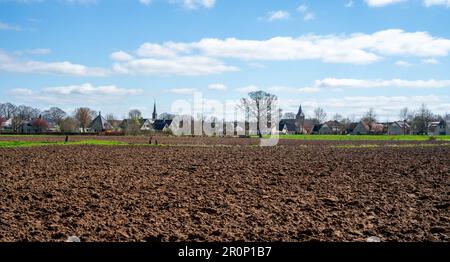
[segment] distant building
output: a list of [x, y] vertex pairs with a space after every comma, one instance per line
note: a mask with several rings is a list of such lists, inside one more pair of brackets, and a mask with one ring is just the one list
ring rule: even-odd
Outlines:
[[0, 130], [12, 130], [12, 123], [13, 119], [11, 118], [8, 119], [0, 125]]
[[333, 134], [341, 134], [342, 132], [343, 125], [339, 122], [334, 120], [332, 121], [328, 121], [323, 124], [318, 132], [320, 134], [326, 135]]
[[101, 112], [99, 112], [99, 115], [93, 120], [89, 126], [89, 130], [92, 132], [98, 133], [112, 130], [113, 128], [111, 124], [101, 115]]
[[152, 126], [153, 130], [156, 131], [162, 132], [166, 132], [170, 130], [170, 127], [172, 123], [172, 120], [166, 120], [159, 119], [155, 120]]
[[407, 135], [411, 133], [411, 127], [404, 121], [395, 121], [397, 122], [390, 123], [388, 126], [387, 134], [390, 135]]
[[378, 134], [383, 134], [384, 132], [384, 126], [381, 124], [375, 122], [369, 123], [366, 121], [360, 121], [353, 130], [351, 134], [355, 135], [359, 135]]
[[442, 121], [437, 122], [433, 122], [429, 123], [428, 128], [428, 134], [431, 135], [443, 135], [450, 134], [449, 129], [449, 127], [450, 121], [440, 120]]
[[348, 134], [353, 134], [354, 129], [358, 126], [359, 123], [357, 122], [353, 122], [347, 125], [343, 128], [343, 134], [350, 135]]
[[295, 119], [281, 119], [279, 123], [278, 130], [281, 134], [311, 134], [313, 130], [314, 126], [313, 122], [310, 120], [305, 119], [305, 116], [302, 109], [302, 107], [300, 104], [298, 112]]

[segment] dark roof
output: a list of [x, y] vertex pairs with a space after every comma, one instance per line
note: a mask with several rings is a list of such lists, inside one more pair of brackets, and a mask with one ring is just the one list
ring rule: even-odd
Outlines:
[[359, 123], [355, 122], [353, 122], [349, 124], [347, 128], [348, 133], [349, 132], [352, 132], [356, 127]]
[[279, 123], [279, 131], [283, 131], [283, 130], [286, 125], [287, 130], [291, 132], [293, 132], [297, 131], [296, 122], [296, 120], [294, 119], [282, 119]]
[[103, 131], [112, 129], [112, 127], [107, 121], [100, 113], [91, 123], [89, 127], [97, 131]]
[[305, 116], [304, 115], [304, 114], [302, 110], [302, 106], [300, 104], [298, 112], [296, 116], [297, 116], [297, 118]]
[[331, 120], [333, 121], [329, 121], [325, 122], [326, 125], [331, 128], [334, 127], [341, 127], [342, 125], [341, 123], [335, 120]]
[[320, 128], [321, 130], [322, 124], [315, 124], [313, 128], [312, 132], [319, 132]]
[[172, 122], [172, 120], [155, 120], [155, 123], [154, 121], [153, 126], [154, 130], [159, 131], [161, 131], [167, 126], [165, 125], [170, 126]]

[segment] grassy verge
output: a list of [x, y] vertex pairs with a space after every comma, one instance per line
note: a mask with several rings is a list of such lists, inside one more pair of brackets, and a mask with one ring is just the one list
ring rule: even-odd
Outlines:
[[397, 136], [381, 135], [280, 135], [280, 139], [306, 140], [319, 140], [342, 141], [356, 141], [360, 140], [367, 141], [428, 141], [434, 139], [438, 141], [450, 141], [450, 135], [437, 136], [411, 135], [401, 135]]
[[437, 147], [450, 146], [450, 143], [432, 144], [425, 143], [422, 143], [418, 144], [401, 144], [397, 145], [395, 144], [381, 145], [373, 144], [353, 145], [342, 145], [330, 146], [333, 148], [379, 148], [383, 147], [394, 148], [404, 148], [423, 147]]
[[[48, 146], [53, 146], [57, 145], [61, 146], [76, 145], [89, 145], [112, 146], [129, 146], [130, 144], [124, 142], [116, 141], [91, 140], [82, 140], [84, 141], [68, 142], [69, 143], [61, 142], [48, 142], [26, 141], [0, 141], [0, 148], [8, 148], [25, 147]], [[156, 145], [144, 144], [140, 144], [138, 145], [145, 146], [158, 146]]]

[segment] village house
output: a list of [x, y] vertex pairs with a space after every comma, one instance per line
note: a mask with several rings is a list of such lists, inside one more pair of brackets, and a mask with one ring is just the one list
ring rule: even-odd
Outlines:
[[366, 121], [360, 121], [353, 130], [351, 134], [355, 135], [359, 135], [378, 134], [383, 134], [384, 132], [384, 126], [381, 124], [374, 122], [369, 123]]
[[0, 130], [3, 130], [7, 131], [12, 130], [12, 118], [10, 118], [8, 119], [0, 125]]
[[172, 120], [168, 120], [159, 119], [155, 120], [152, 126], [152, 130], [154, 131], [161, 132], [166, 132], [170, 131], [171, 123], [172, 125]]
[[339, 122], [334, 120], [332, 121], [328, 121], [323, 124], [319, 130], [318, 133], [322, 135], [341, 134], [342, 130], [342, 124]]
[[99, 115], [93, 120], [89, 126], [89, 131], [92, 132], [98, 133], [112, 130], [113, 128], [111, 124], [101, 115], [101, 112], [99, 112]]
[[278, 127], [278, 131], [282, 134], [311, 134], [314, 128], [314, 124], [312, 120], [305, 119], [305, 116], [302, 109], [302, 107], [300, 104], [298, 112], [295, 119], [281, 119]]
[[314, 124], [311, 134], [317, 135], [318, 134], [319, 134], [321, 127], [322, 129], [323, 124]]
[[433, 122], [429, 123], [428, 128], [428, 135], [443, 135], [450, 134], [449, 125], [450, 125], [450, 121], [440, 120], [442, 121], [437, 122]]
[[411, 133], [411, 129], [408, 123], [404, 121], [396, 121], [392, 123], [389, 123], [388, 125], [387, 134], [390, 135], [407, 135]]

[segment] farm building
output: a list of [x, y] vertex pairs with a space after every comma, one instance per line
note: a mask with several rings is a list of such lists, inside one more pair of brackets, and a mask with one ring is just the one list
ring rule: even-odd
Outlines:
[[411, 133], [411, 129], [409, 125], [404, 121], [395, 121], [397, 122], [390, 123], [388, 126], [387, 134], [390, 135], [406, 135]]
[[8, 119], [0, 125], [0, 130], [11, 130], [12, 128], [12, 118], [10, 118]]
[[298, 131], [296, 123], [296, 119], [282, 119], [279, 123], [279, 130], [280, 134], [297, 134]]
[[311, 134], [318, 134], [320, 133], [320, 129], [321, 129], [323, 125], [321, 124], [314, 124]]
[[429, 123], [428, 128], [428, 134], [431, 135], [443, 135], [450, 134], [448, 131], [449, 131], [449, 129], [450, 121], [440, 120], [442, 121], [437, 122], [433, 122]]
[[111, 125], [101, 114], [101, 111], [98, 116], [93, 120], [89, 126], [89, 130], [92, 132], [97, 132], [95, 133], [108, 131], [113, 129]]
[[321, 134], [341, 134], [342, 130], [342, 124], [337, 121], [328, 121], [323, 124], [318, 133]]
[[359, 123], [355, 122], [353, 122], [351, 123], [344, 128], [343, 133], [346, 134], [353, 134], [354, 129], [358, 126]]
[[155, 131], [165, 132], [170, 130], [170, 127], [172, 123], [172, 120], [167, 120], [157, 119], [159, 120], [155, 120], [152, 126], [152, 130]]
[[314, 125], [313, 121], [305, 119], [305, 116], [302, 109], [302, 107], [300, 104], [298, 112], [295, 119], [281, 119], [279, 124], [278, 131], [282, 134], [311, 134], [313, 130], [314, 126]]
[[21, 122], [16, 129], [17, 134], [18, 133], [27, 134], [36, 133], [36, 130], [33, 128], [32, 123], [31, 121], [21, 121]]
[[384, 126], [381, 124], [375, 122], [369, 123], [365, 121], [360, 121], [353, 130], [352, 133], [354, 135], [358, 135], [377, 134], [383, 134], [384, 132]]
[[[138, 120], [139, 124], [139, 130], [142, 131], [153, 131], [153, 121], [150, 119], [146, 119], [142, 118]], [[132, 124], [133, 120], [131, 119], [125, 119], [120, 123], [119, 127], [124, 130], [125, 130]]]

